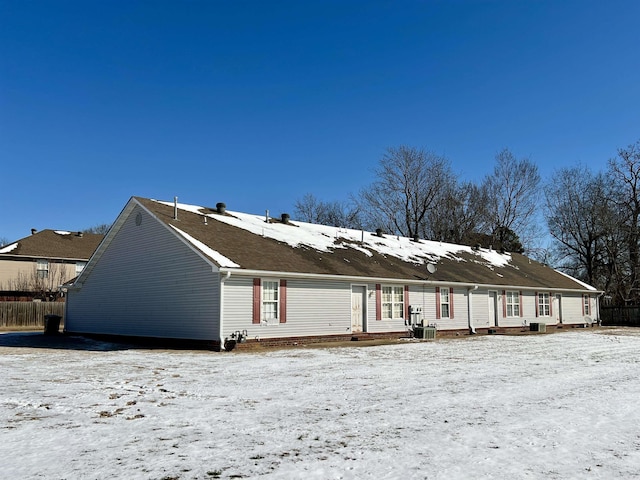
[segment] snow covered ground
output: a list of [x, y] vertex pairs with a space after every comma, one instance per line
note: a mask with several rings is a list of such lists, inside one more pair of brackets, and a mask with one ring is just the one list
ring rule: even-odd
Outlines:
[[304, 479], [582, 479], [640, 479], [640, 330], [604, 329], [559, 333], [551, 335], [493, 336], [372, 347], [304, 348], [253, 353], [224, 353], [129, 349], [112, 344], [80, 339], [60, 341], [59, 348], [38, 348], [41, 334], [16, 333], [0, 335], [0, 451], [2, 479], [190, 479], [243, 478]]

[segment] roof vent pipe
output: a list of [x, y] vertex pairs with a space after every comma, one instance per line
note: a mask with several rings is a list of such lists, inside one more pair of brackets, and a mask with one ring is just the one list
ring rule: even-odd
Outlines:
[[76, 235], [81, 238], [83, 237], [83, 233], [82, 231], [78, 231]]
[[174, 220], [177, 220], [178, 218], [178, 208], [177, 206], [178, 198], [176, 195], [174, 198]]
[[216, 212], [219, 214], [224, 214], [226, 211], [226, 204], [222, 202], [220, 202], [216, 204]]
[[265, 210], [265, 222], [268, 223], [269, 223], [269, 210]]
[[384, 232], [382, 228], [377, 228], [376, 231], [376, 236], [381, 237], [383, 237], [383, 234]]
[[290, 215], [287, 213], [282, 213], [281, 216], [281, 222], [284, 224], [288, 224], [290, 219]]
[[37, 233], [37, 229], [33, 228], [31, 230], [31, 234], [33, 235]]

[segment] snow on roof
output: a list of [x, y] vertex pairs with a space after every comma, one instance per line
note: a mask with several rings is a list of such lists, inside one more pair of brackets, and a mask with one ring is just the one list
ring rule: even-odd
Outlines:
[[68, 231], [61, 231], [57, 230], [53, 232], [59, 235], [69, 235], [72, 233]]
[[179, 229], [172, 225], [169, 225], [188, 241], [197, 248], [210, 257], [217, 263], [222, 267], [227, 267], [232, 268], [239, 267], [241, 266], [234, 262], [218, 252], [212, 249], [203, 243], [194, 238], [185, 232]]
[[571, 279], [577, 283], [578, 283], [584, 287], [589, 290], [595, 291], [599, 291], [596, 288], [590, 285], [583, 282], [578, 279], [559, 270], [554, 270], [557, 272]]
[[9, 245], [2, 248], [0, 248], [0, 253], [8, 253], [17, 248], [18, 246], [18, 242], [16, 242], [14, 243]]
[[[207, 218], [226, 223], [261, 236], [270, 238], [287, 244], [293, 247], [304, 247], [326, 252], [349, 248], [360, 251], [369, 256], [376, 252], [384, 256], [391, 256], [415, 264], [437, 263], [439, 259], [444, 257], [457, 261], [470, 261], [459, 256], [460, 253], [475, 254], [480, 258], [478, 262], [490, 268], [507, 266], [511, 259], [510, 253], [500, 253], [493, 250], [481, 249], [474, 251], [471, 247], [460, 245], [426, 240], [414, 241], [406, 237], [391, 235], [377, 236], [372, 232], [293, 221], [289, 224], [265, 222], [265, 216], [238, 212], [227, 211], [228, 215], [207, 214]], [[206, 208], [199, 206], [177, 203], [179, 209], [202, 215]], [[158, 203], [173, 207], [175, 203], [158, 201]], [[181, 232], [185, 238], [189, 237], [185, 233]]]

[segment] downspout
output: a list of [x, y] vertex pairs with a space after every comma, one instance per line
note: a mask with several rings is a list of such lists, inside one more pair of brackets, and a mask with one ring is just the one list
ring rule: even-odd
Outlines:
[[219, 305], [219, 332], [220, 349], [225, 350], [224, 344], [223, 333], [224, 304], [224, 282], [229, 279], [231, 275], [231, 271], [226, 271], [225, 275], [220, 277], [220, 285], [219, 292], [220, 296]]
[[467, 296], [468, 300], [468, 325], [470, 334], [476, 334], [476, 331], [474, 326], [473, 326], [472, 303], [472, 292], [478, 289], [478, 285], [474, 285], [473, 287], [469, 287], [467, 290], [468, 294]]

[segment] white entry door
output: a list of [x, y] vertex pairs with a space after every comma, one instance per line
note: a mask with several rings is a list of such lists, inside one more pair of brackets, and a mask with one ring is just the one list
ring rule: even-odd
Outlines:
[[366, 323], [365, 319], [366, 311], [365, 304], [366, 306], [366, 286], [352, 286], [352, 297], [351, 301], [352, 305], [351, 318], [352, 328], [352, 332], [361, 332], [366, 331]]
[[555, 313], [557, 325], [562, 323], [562, 295], [560, 294], [555, 294], [555, 297], [553, 306], [553, 310]]

